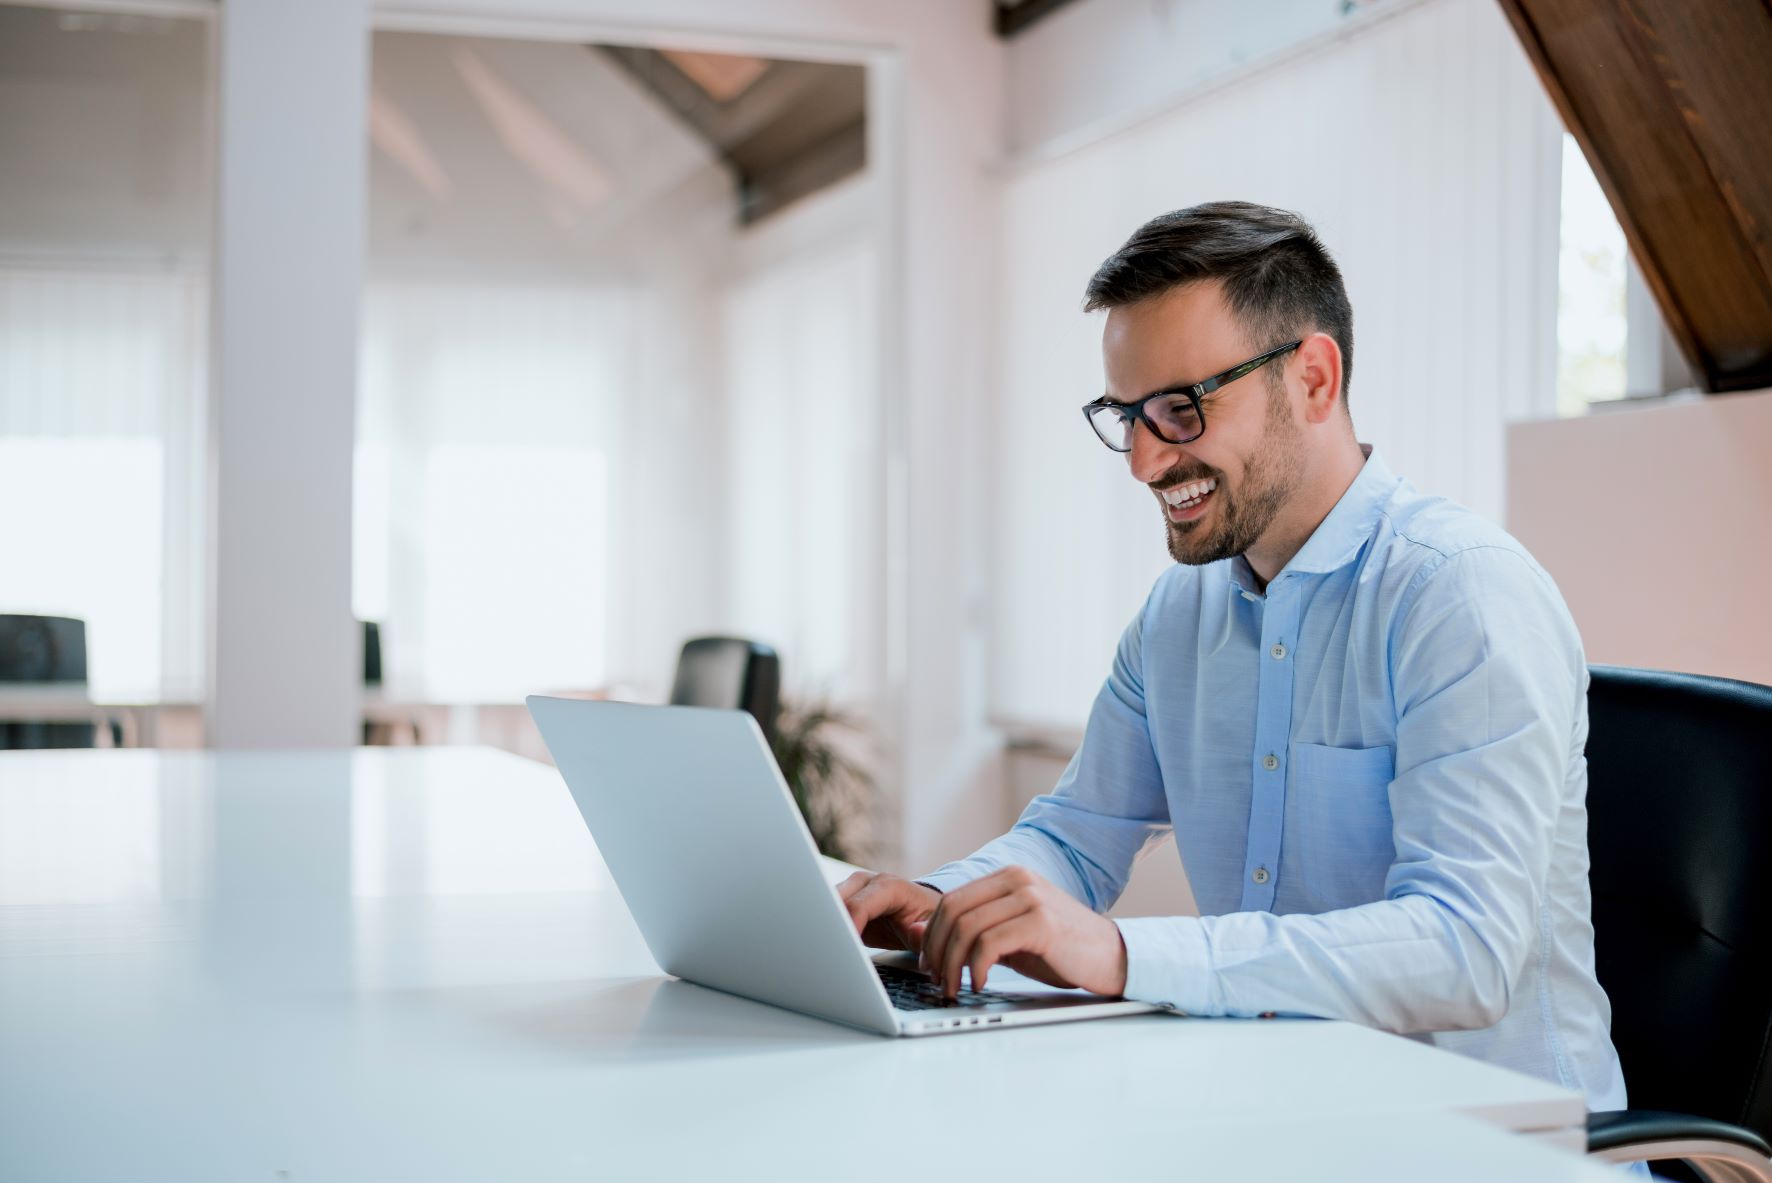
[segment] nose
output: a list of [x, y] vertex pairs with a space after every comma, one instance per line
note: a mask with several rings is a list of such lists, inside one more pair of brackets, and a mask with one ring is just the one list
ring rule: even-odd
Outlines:
[[1147, 485], [1175, 466], [1181, 458], [1181, 447], [1159, 439], [1141, 420], [1134, 427], [1131, 438], [1131, 447], [1127, 455], [1129, 469], [1136, 480]]

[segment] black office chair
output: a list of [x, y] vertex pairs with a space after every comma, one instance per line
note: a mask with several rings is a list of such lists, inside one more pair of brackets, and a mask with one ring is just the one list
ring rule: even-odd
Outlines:
[[379, 622], [371, 621], [361, 621], [363, 657], [363, 681], [365, 686], [373, 687], [382, 685], [383, 681], [382, 665], [383, 665], [381, 636]]
[[1772, 687], [1710, 677], [1595, 665], [1589, 695], [1589, 839], [1597, 974], [1613, 1005], [1612, 1033], [1634, 1109], [1589, 1115], [1588, 1152], [1613, 1161], [1683, 1160], [1693, 1177], [1722, 1183], [1772, 1182], [1772, 912]]
[[[373, 621], [360, 621], [363, 658], [363, 684], [368, 690], [383, 686], [383, 655], [380, 623]], [[366, 718], [361, 721], [361, 743], [366, 746], [388, 746], [394, 743], [399, 724], [391, 720], [378, 720]], [[422, 730], [416, 715], [402, 721], [410, 733], [413, 745], [422, 744]]]
[[687, 640], [680, 653], [670, 700], [672, 704], [746, 710], [755, 717], [766, 739], [773, 743], [779, 706], [780, 662], [775, 650], [759, 642], [733, 637], [704, 637]]
[[[0, 615], [0, 682], [25, 683], [84, 684], [87, 680], [87, 652], [84, 620], [72, 618], [34, 615]], [[96, 727], [90, 722], [0, 722], [0, 749], [82, 748], [95, 746]], [[113, 744], [120, 747], [122, 738], [119, 724], [110, 723]]]

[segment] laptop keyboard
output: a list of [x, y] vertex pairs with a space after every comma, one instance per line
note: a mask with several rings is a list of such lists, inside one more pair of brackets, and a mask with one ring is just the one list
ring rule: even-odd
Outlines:
[[893, 967], [876, 965], [876, 969], [895, 1009], [912, 1011], [959, 1007], [980, 1007], [1028, 1002], [1035, 1000], [1031, 996], [991, 990], [980, 991], [964, 988], [959, 990], [955, 1000], [945, 998], [938, 987], [926, 976]]

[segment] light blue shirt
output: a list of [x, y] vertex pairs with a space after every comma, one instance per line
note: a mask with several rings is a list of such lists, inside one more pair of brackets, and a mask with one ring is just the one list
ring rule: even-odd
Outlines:
[[1586, 663], [1577, 630], [1551, 577], [1506, 532], [1450, 501], [1421, 494], [1369, 452], [1365, 466], [1330, 514], [1262, 594], [1244, 558], [1166, 570], [1124, 635], [1078, 751], [1052, 793], [1034, 799], [1010, 833], [924, 879], [944, 891], [1013, 863], [1029, 867], [1099, 912], [1121, 895], [1137, 855], [1172, 832], [1202, 915], [1118, 920], [1128, 956], [1126, 995], [1203, 1016], [1297, 1015], [1344, 1019], [1403, 1034], [1585, 1092], [1591, 1109], [1624, 1108], [1625, 1084], [1609, 1036], [1610, 1006], [1594, 975], [1586, 831]]

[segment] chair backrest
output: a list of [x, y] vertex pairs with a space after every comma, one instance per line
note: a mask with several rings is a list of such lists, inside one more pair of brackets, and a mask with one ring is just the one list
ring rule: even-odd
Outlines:
[[382, 649], [379, 622], [371, 621], [361, 621], [364, 662], [363, 682], [367, 686], [379, 686], [383, 683], [382, 660]]
[[704, 637], [688, 640], [681, 649], [670, 700], [672, 704], [746, 710], [756, 718], [766, 738], [773, 742], [779, 703], [780, 667], [778, 655], [771, 647], [748, 639], [732, 637]]
[[81, 682], [87, 681], [87, 653], [84, 621], [79, 619], [36, 615], [0, 615], [0, 682], [42, 683]]
[[[0, 614], [0, 683], [83, 683], [87, 681], [87, 656], [84, 620], [52, 616]], [[95, 729], [90, 723], [52, 723], [28, 721], [0, 722], [0, 749], [21, 749], [89, 747], [95, 743]]]
[[1704, 676], [1595, 665], [1589, 695], [1588, 810], [1597, 974], [1613, 1005], [1613, 1041], [1620, 1054], [1631, 1108], [1667, 1110], [1730, 1121], [1772, 1138], [1772, 830], [1772, 687]]

